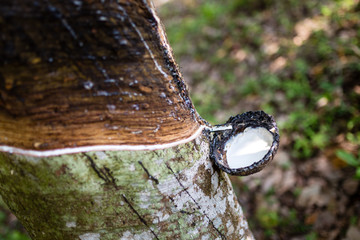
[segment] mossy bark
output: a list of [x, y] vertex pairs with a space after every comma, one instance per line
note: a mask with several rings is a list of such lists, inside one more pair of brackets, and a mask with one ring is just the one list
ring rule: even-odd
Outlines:
[[205, 132], [191, 142], [167, 149], [152, 151], [116, 151], [90, 152], [49, 157], [32, 157], [7, 153], [0, 153], [0, 192], [5, 202], [21, 221], [33, 239], [138, 239], [248, 239], [252, 237], [226, 174], [215, 167], [209, 159], [209, 144]]

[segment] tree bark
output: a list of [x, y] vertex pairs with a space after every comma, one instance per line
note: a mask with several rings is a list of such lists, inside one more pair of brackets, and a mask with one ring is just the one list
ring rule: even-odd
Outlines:
[[86, 240], [109, 239], [252, 239], [252, 235], [234, 194], [228, 176], [214, 165], [210, 158], [210, 126], [198, 116], [189, 98], [186, 86], [174, 61], [162, 27], [150, 2], [137, 0], [129, 1], [34, 0], [0, 0], [0, 7], [0, 83], [0, 193], [7, 205], [20, 220], [32, 239], [77, 239]]
[[161, 26], [150, 3], [146, 1], [124, 1], [18, 0], [0, 0], [1, 22], [1, 35], [0, 68], [1, 118], [0, 131], [4, 134], [0, 141], [5, 145], [12, 146], [23, 149], [47, 150], [100, 145], [149, 145], [173, 143], [193, 136], [202, 125], [189, 98], [186, 86], [174, 61]]
[[42, 158], [4, 153], [0, 155], [1, 185], [0, 190], [4, 200], [23, 224], [33, 239], [162, 239], [251, 239], [251, 235], [241, 209], [232, 190], [231, 184], [226, 174], [215, 167], [209, 158], [209, 144], [205, 133], [191, 142], [162, 150], [148, 151], [108, 151], [90, 152]]

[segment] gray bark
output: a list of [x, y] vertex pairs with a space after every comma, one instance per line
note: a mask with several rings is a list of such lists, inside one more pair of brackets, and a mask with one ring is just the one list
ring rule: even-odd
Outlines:
[[23, 224], [33, 239], [79, 239], [83, 240], [110, 239], [252, 239], [246, 220], [233, 192], [229, 179], [225, 173], [216, 168], [209, 158], [209, 144], [205, 131], [200, 136], [191, 142], [167, 149], [151, 151], [106, 151], [90, 152], [49, 157], [35, 157], [5, 153], [0, 153], [0, 193], [6, 203]]

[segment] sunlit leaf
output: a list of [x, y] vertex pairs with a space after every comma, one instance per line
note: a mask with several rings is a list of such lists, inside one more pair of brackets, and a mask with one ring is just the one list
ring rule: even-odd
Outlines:
[[338, 157], [347, 163], [347, 164], [355, 167], [360, 166], [360, 161], [357, 159], [356, 159], [354, 155], [350, 153], [343, 150], [338, 150], [336, 153], [337, 157]]

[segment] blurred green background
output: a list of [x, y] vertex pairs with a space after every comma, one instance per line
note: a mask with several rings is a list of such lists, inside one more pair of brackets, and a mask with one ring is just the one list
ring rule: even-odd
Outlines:
[[[353, 240], [360, 239], [360, 150], [360, 0], [217, 0], [169, 0], [155, 0], [157, 10], [165, 26], [167, 35], [185, 80], [189, 86], [192, 100], [201, 116], [213, 124], [225, 123], [229, 116], [247, 111], [261, 109], [274, 116], [278, 123], [281, 134], [281, 148], [273, 163], [261, 173], [242, 178], [232, 177], [233, 185], [257, 239], [342, 239]], [[18, 221], [0, 200], [0, 240], [23, 240], [28, 239]]]
[[25, 231], [19, 222], [16, 218], [9, 210], [5, 204], [0, 195], [0, 240], [28, 240], [30, 239], [25, 232]]
[[290, 138], [294, 156], [302, 158], [307, 158], [336, 143], [336, 137], [343, 133], [344, 141], [358, 145], [360, 137], [359, 96], [360, 90], [360, 6], [357, 0], [320, 1], [302, 0], [259, 0], [191, 1], [171, 1], [159, 6], [160, 17], [165, 24], [167, 35], [181, 69], [185, 74], [185, 80], [190, 86], [192, 99], [202, 117], [212, 123], [221, 123], [228, 119], [229, 114], [237, 114], [246, 110], [262, 109], [276, 117], [283, 134]]
[[200, 115], [214, 125], [224, 123], [229, 117], [246, 111], [262, 109], [276, 118], [281, 134], [280, 149], [272, 164], [259, 173], [246, 177], [231, 177], [233, 185], [256, 239], [291, 239], [295, 240], [332, 239], [360, 240], [360, 149], [360, 0], [216, 0], [158, 0], [154, 2], [164, 25], [177, 62], [189, 87], [192, 100]]

